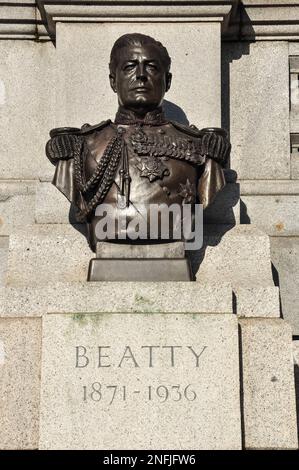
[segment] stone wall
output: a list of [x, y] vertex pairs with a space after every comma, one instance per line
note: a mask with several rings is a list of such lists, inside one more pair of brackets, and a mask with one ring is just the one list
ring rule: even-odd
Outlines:
[[289, 43], [285, 41], [269, 41], [245, 42], [228, 42], [223, 45], [222, 76], [223, 103], [226, 107], [223, 111], [223, 123], [230, 133], [232, 144], [231, 166], [237, 173], [240, 186], [240, 223], [253, 223], [271, 237], [271, 249], [275, 283], [281, 287], [282, 315], [292, 324], [294, 336], [299, 334], [298, 296], [299, 288], [298, 264], [299, 222], [298, 210], [299, 196], [299, 180], [292, 171], [291, 156], [290, 137], [291, 121], [289, 83], [289, 57], [293, 53], [296, 43]]

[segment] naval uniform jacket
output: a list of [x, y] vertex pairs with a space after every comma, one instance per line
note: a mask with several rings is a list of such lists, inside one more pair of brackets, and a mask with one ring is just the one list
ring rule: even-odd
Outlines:
[[[51, 138], [46, 145], [46, 153], [51, 162], [56, 166], [53, 183], [78, 210], [78, 220], [87, 222], [91, 247], [95, 249], [96, 241], [95, 230], [97, 219], [95, 212], [97, 205], [104, 203], [112, 205], [116, 217], [119, 210], [126, 210], [129, 217], [133, 217], [139, 204], [165, 204], [169, 206], [175, 203], [179, 205], [201, 203], [204, 208], [210, 204], [219, 190], [223, 188], [225, 182], [222, 168], [226, 163], [230, 149], [230, 145], [224, 133], [220, 136], [212, 132], [200, 131], [193, 126], [185, 126], [173, 121], [166, 120], [160, 108], [147, 114], [144, 119], [139, 119], [131, 112], [119, 109], [114, 122], [104, 121], [95, 126], [83, 125], [81, 129], [73, 128], [53, 129], [50, 133]], [[127, 181], [122, 180], [126, 175]]]

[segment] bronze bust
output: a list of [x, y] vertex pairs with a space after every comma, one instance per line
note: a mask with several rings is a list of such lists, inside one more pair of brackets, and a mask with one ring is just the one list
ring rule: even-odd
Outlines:
[[[118, 39], [112, 48], [110, 60], [110, 82], [112, 90], [117, 93], [119, 106], [114, 122], [108, 120], [96, 125], [85, 124], [80, 128], [65, 128], [53, 129], [50, 133], [51, 138], [46, 145], [46, 153], [51, 162], [56, 166], [53, 183], [77, 208], [77, 221], [87, 223], [90, 247], [95, 251], [97, 241], [96, 226], [99, 219], [96, 214], [96, 208], [103, 203], [108, 204], [113, 208], [116, 220], [119, 211], [125, 211], [129, 219], [134, 216], [139, 204], [193, 204], [198, 201], [205, 207], [210, 204], [216, 194], [225, 184], [222, 168], [226, 163], [229, 154], [230, 144], [223, 129], [204, 129], [200, 131], [194, 126], [186, 126], [166, 119], [162, 109], [162, 104], [165, 93], [169, 90], [172, 77], [170, 71], [171, 60], [165, 47], [151, 37], [140, 34], [126, 34]], [[116, 242], [119, 229], [116, 225]], [[148, 243], [154, 241], [149, 238]]]

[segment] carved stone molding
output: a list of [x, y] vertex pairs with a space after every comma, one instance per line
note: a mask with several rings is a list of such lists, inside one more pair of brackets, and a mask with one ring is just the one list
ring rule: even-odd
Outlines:
[[0, 4], [0, 38], [15, 39], [21, 38], [32, 39], [36, 38], [36, 8], [35, 1], [30, 0], [26, 2], [19, 2]]
[[250, 40], [255, 39], [264, 40], [268, 39], [277, 40], [286, 40], [299, 39], [299, 0], [243, 0], [241, 9], [240, 22], [241, 26], [240, 30], [240, 39]]
[[223, 39], [236, 40], [299, 40], [299, 0], [172, 0], [117, 0], [91, 0], [87, 1], [79, 0], [60, 1], [56, 0], [16, 0], [12, 2], [0, 2], [0, 39], [56, 39], [56, 22], [182, 22], [221, 22], [222, 35]]
[[166, 0], [162, 3], [158, 0], [120, 0], [116, 2], [112, 0], [93, 0], [89, 1], [73, 0], [63, 4], [55, 0], [36, 0], [49, 35], [55, 40], [56, 22], [125, 22], [183, 22], [187, 21], [196, 22], [220, 22], [222, 25], [222, 32], [225, 33], [228, 28], [231, 15], [235, 13], [240, 0], [208, 0], [203, 1], [193, 0]]

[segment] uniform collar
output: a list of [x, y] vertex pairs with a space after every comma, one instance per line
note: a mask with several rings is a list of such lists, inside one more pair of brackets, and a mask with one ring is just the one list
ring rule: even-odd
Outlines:
[[138, 124], [141, 125], [157, 126], [162, 125], [167, 123], [164, 113], [161, 107], [157, 108], [154, 110], [149, 112], [142, 118], [132, 111], [124, 108], [120, 107], [116, 115], [115, 120], [115, 124], [130, 125]]

